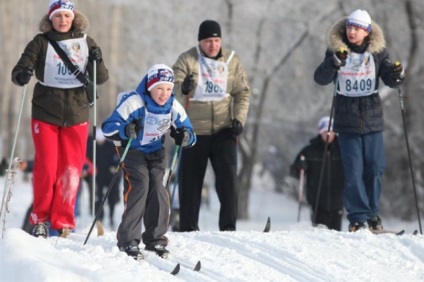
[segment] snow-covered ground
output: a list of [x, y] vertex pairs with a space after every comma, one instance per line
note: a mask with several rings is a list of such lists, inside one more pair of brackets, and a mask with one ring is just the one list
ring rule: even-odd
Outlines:
[[[309, 211], [305, 206], [302, 210], [301, 222], [297, 223], [297, 203], [283, 194], [278, 194], [266, 189], [253, 189], [250, 196], [250, 221], [238, 221], [238, 232], [219, 232], [217, 226], [218, 202], [214, 191], [210, 192], [211, 198], [210, 207], [202, 206], [200, 232], [186, 233], [168, 232], [170, 257], [167, 261], [145, 252], [146, 260], [137, 262], [117, 250], [115, 234], [108, 226], [104, 236], [97, 238], [95, 230], [85, 246], [83, 244], [92, 221], [87, 205], [88, 197], [85, 191], [82, 196], [82, 207], [77, 230], [66, 239], [54, 237], [47, 239], [35, 238], [20, 230], [25, 212], [31, 201], [32, 194], [29, 182], [24, 182], [18, 173], [17, 181], [13, 187], [13, 195], [10, 202], [4, 238], [0, 240], [0, 282], [20, 281], [235, 281], [424, 281], [424, 241], [422, 235], [374, 235], [365, 230], [355, 233], [329, 231], [321, 228], [311, 228], [309, 222]], [[392, 219], [384, 219], [385, 226], [393, 230], [404, 229], [409, 233], [418, 228], [417, 222], [407, 223]], [[262, 233], [268, 215], [272, 218], [271, 233]], [[168, 273], [178, 262], [182, 266], [179, 274], [173, 276]], [[202, 265], [200, 272], [195, 272], [190, 269], [200, 260]], [[123, 208], [120, 204], [115, 215], [117, 224]], [[4, 178], [0, 178], [0, 191], [3, 196]], [[348, 224], [344, 222], [344, 230]]]

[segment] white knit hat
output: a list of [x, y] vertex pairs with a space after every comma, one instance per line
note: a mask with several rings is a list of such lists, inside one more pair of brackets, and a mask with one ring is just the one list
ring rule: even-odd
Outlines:
[[49, 3], [49, 9], [48, 13], [50, 21], [54, 14], [60, 11], [71, 11], [74, 16], [74, 5], [72, 1], [70, 0], [50, 0]]
[[157, 85], [161, 83], [165, 83], [174, 86], [174, 74], [172, 69], [166, 65], [164, 64], [155, 64], [148, 70], [147, 77], [147, 88], [149, 92], [152, 89]]
[[[318, 123], [318, 129], [319, 133], [321, 133], [327, 131], [328, 131], [329, 124], [330, 120], [330, 117], [326, 116], [320, 119]], [[333, 122], [331, 122], [330, 132], [331, 131], [333, 130]]]
[[352, 25], [363, 29], [369, 32], [371, 31], [371, 18], [367, 11], [363, 10], [357, 9], [348, 16], [346, 22], [346, 26], [350, 26]]

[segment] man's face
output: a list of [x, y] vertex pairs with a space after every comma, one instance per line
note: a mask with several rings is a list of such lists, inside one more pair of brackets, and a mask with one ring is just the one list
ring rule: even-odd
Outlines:
[[200, 47], [204, 54], [206, 54], [207, 57], [213, 58], [217, 56], [221, 48], [221, 43], [222, 41], [220, 37], [212, 37], [201, 40], [199, 43]]

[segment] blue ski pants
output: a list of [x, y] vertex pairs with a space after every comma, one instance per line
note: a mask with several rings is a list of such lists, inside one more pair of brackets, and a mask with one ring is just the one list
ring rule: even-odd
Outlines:
[[361, 134], [339, 133], [339, 141], [345, 176], [344, 203], [347, 213], [347, 218], [351, 224], [358, 223], [365, 223], [371, 217], [380, 213], [379, 202], [381, 192], [382, 176], [386, 165], [386, 161], [384, 149], [383, 132], [373, 132], [375, 133]]

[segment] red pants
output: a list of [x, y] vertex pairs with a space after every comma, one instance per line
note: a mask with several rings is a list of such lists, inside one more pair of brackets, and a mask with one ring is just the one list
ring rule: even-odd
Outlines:
[[86, 151], [88, 132], [88, 122], [83, 123], [68, 127], [64, 127], [58, 126], [32, 119], [31, 124], [32, 135], [35, 149], [35, 153], [33, 175], [33, 210], [30, 217], [30, 222], [33, 224], [50, 221], [52, 229], [58, 230], [67, 227], [74, 229], [75, 225], [74, 208]]

